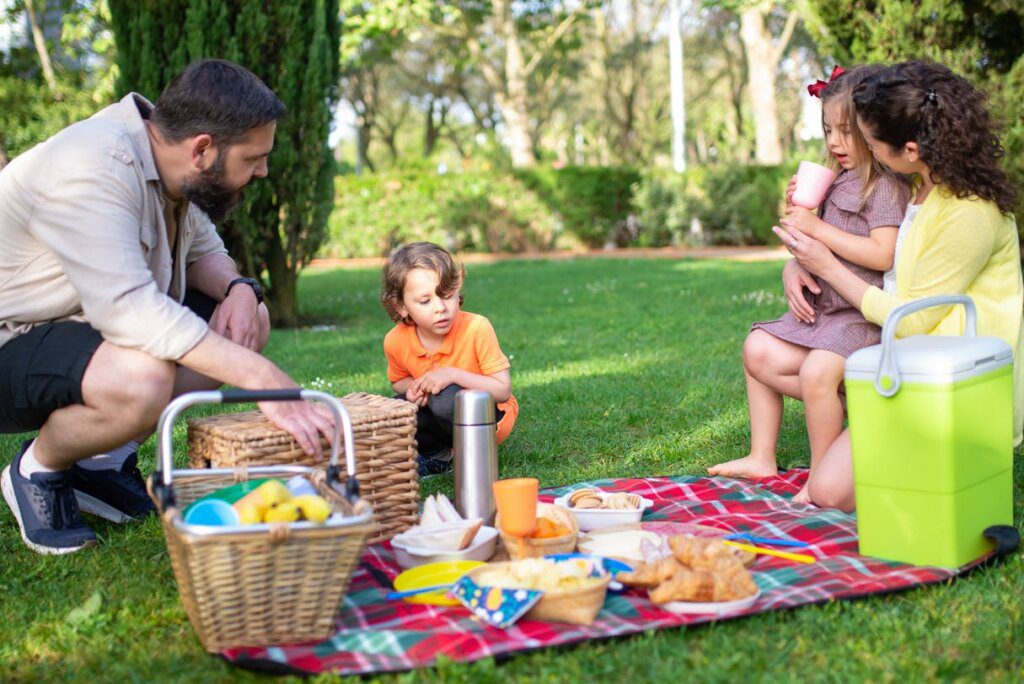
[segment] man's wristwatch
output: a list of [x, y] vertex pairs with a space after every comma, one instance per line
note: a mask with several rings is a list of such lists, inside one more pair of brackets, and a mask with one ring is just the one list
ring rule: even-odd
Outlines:
[[243, 277], [233, 279], [228, 285], [224, 297], [227, 298], [234, 286], [238, 284], [245, 284], [251, 287], [256, 297], [258, 304], [263, 303], [264, 299], [263, 291], [259, 281], [253, 278]]

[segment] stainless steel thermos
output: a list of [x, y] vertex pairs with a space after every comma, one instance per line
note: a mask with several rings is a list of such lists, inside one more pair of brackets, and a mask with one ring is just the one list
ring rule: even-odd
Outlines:
[[491, 484], [498, 479], [498, 469], [495, 401], [488, 392], [476, 390], [461, 390], [456, 394], [454, 416], [453, 433], [456, 509], [464, 518], [483, 518], [485, 524], [490, 525], [494, 522], [495, 507]]

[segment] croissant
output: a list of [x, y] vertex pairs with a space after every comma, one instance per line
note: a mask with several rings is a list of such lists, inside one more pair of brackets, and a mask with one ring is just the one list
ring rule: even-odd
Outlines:
[[714, 570], [721, 563], [732, 563], [741, 564], [733, 552], [719, 540], [681, 535], [677, 535], [668, 538], [669, 547], [676, 559], [683, 565], [695, 570]]
[[649, 596], [652, 602], [660, 604], [675, 601], [702, 602], [708, 602], [716, 600], [716, 583], [714, 575], [705, 571], [693, 571], [682, 569], [671, 578], [649, 591]]
[[668, 556], [650, 563], [641, 563], [633, 572], [622, 572], [616, 575], [617, 580], [628, 586], [645, 587], [654, 587], [671, 578], [682, 568], [674, 557]]

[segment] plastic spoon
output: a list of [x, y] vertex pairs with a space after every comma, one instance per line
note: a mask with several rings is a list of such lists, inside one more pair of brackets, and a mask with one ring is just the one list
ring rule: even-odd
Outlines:
[[806, 564], [815, 563], [817, 559], [811, 555], [793, 553], [763, 548], [747, 544], [740, 543], [733, 541], [724, 541], [723, 543], [730, 546], [756, 554], [776, 557]]
[[752, 543], [773, 546], [799, 548], [805, 548], [809, 546], [809, 543], [797, 540], [792, 540], [777, 538], [772, 538], [755, 536], [745, 533], [738, 533], [725, 536], [724, 540], [737, 540], [746, 541]]
[[403, 591], [393, 592], [386, 594], [385, 598], [391, 600], [398, 600], [417, 595], [429, 593], [439, 592], [443, 590], [447, 590], [451, 588], [452, 584], [442, 584]]

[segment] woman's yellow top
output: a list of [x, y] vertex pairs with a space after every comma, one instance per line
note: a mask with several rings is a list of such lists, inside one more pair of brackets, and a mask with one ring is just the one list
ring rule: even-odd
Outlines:
[[[867, 319], [881, 326], [893, 308], [910, 301], [933, 295], [966, 294], [972, 298], [977, 308], [978, 335], [1000, 337], [1014, 349], [1014, 444], [1021, 443], [1024, 424], [1024, 333], [1024, 295], [1016, 221], [1012, 215], [1003, 214], [994, 203], [976, 198], [958, 199], [946, 188], [938, 185], [929, 193], [904, 238], [895, 265], [896, 295], [887, 294], [877, 287], [870, 287], [863, 297], [860, 308]], [[959, 336], [964, 332], [965, 314], [962, 306], [928, 308], [904, 318], [896, 331], [899, 337], [921, 334]]]

